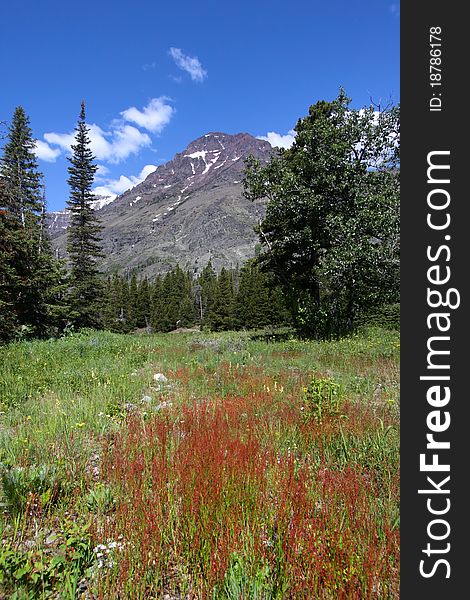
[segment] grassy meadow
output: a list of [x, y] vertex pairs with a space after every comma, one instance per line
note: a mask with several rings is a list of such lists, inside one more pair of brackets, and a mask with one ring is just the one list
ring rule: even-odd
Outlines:
[[173, 599], [378, 599], [399, 597], [399, 333], [370, 327], [349, 338], [330, 342], [283, 340], [246, 333], [182, 333], [150, 335], [124, 335], [89, 331], [55, 340], [19, 342], [0, 348], [0, 538], [0, 598]]

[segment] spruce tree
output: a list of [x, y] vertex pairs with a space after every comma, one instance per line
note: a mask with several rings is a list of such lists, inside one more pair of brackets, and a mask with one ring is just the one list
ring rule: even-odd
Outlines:
[[191, 275], [188, 270], [185, 274], [180, 268], [181, 287], [179, 309], [178, 327], [190, 327], [194, 325], [196, 320], [196, 312], [195, 301], [193, 293], [193, 283]]
[[266, 326], [270, 322], [269, 307], [269, 291], [267, 283], [267, 276], [263, 273], [254, 265], [252, 261], [248, 261], [240, 271], [239, 288], [236, 297], [236, 318], [238, 326], [247, 329], [254, 329]]
[[233, 280], [229, 271], [222, 267], [217, 280], [215, 291], [213, 304], [211, 308], [211, 321], [210, 326], [213, 331], [223, 331], [233, 329], [235, 324], [235, 312], [234, 297]]
[[129, 284], [129, 294], [127, 306], [127, 323], [130, 330], [135, 329], [138, 325], [138, 286], [137, 277], [134, 271], [131, 277]]
[[103, 299], [101, 317], [102, 326], [109, 331], [114, 331], [116, 324], [116, 310], [114, 293], [113, 280], [109, 275], [104, 284]]
[[139, 283], [138, 287], [137, 302], [137, 327], [142, 328], [150, 326], [150, 321], [151, 301], [149, 283], [147, 277], [144, 277]]
[[163, 291], [163, 281], [161, 275], [157, 275], [151, 287], [151, 308], [150, 323], [153, 330], [158, 332], [163, 331], [163, 310], [164, 306]]
[[115, 274], [115, 291], [114, 296], [116, 304], [116, 309], [117, 331], [124, 333], [128, 333], [131, 328], [129, 324], [129, 310], [130, 288], [128, 280], [125, 277]]
[[0, 176], [2, 181], [1, 206], [3, 214], [2, 227], [5, 243], [2, 260], [4, 267], [5, 278], [11, 282], [16, 282], [10, 293], [11, 299], [3, 307], [10, 306], [15, 316], [14, 332], [9, 336], [20, 335], [44, 336], [61, 329], [64, 319], [63, 293], [65, 284], [65, 275], [63, 265], [54, 259], [44, 220], [45, 214], [45, 197], [41, 174], [38, 170], [37, 161], [34, 151], [35, 145], [28, 119], [22, 107], [17, 107], [8, 130], [7, 140], [0, 163]]
[[210, 259], [208, 263], [203, 269], [198, 279], [198, 285], [199, 289], [197, 301], [197, 305], [201, 327], [210, 327], [212, 316], [212, 310], [217, 282], [217, 276]]
[[100, 303], [103, 291], [102, 284], [97, 262], [103, 255], [101, 250], [99, 234], [102, 228], [92, 206], [93, 199], [92, 186], [97, 167], [94, 162], [94, 157], [90, 148], [89, 130], [86, 125], [85, 118], [85, 105], [82, 101], [80, 114], [76, 128], [75, 143], [72, 147], [72, 156], [68, 159], [71, 164], [68, 168], [69, 176], [68, 182], [71, 191], [67, 206], [70, 212], [70, 224], [67, 230], [67, 250], [70, 262], [70, 292], [71, 320], [76, 327], [100, 327]]
[[14, 218], [6, 208], [8, 201], [5, 182], [0, 178], [0, 342], [8, 341], [14, 338], [18, 331], [20, 325], [19, 320], [17, 301], [22, 289], [22, 270], [27, 262], [27, 255], [24, 251], [23, 236], [24, 235], [18, 220]]
[[28, 118], [23, 108], [19, 105], [15, 110], [11, 123], [8, 129], [7, 142], [4, 147], [0, 170], [0, 174], [5, 180], [8, 189], [8, 193], [5, 199], [6, 207], [20, 222], [23, 228], [32, 227], [38, 224], [41, 217], [43, 202], [42, 174], [38, 170], [37, 158], [34, 153], [35, 143]]

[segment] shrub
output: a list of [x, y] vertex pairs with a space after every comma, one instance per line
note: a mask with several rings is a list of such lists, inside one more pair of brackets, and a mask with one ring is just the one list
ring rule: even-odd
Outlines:
[[29, 506], [33, 503], [40, 509], [45, 509], [54, 504], [65, 494], [66, 490], [65, 482], [60, 476], [57, 469], [44, 465], [24, 467], [17, 466], [11, 467], [0, 465], [1, 477], [3, 492], [8, 509], [14, 515], [21, 513]]
[[324, 417], [339, 415], [340, 401], [340, 386], [331, 379], [323, 378], [314, 378], [304, 390], [305, 398], [304, 397], [305, 407], [305, 411], [307, 418], [312, 417], [320, 423]]
[[396, 330], [400, 330], [400, 303], [388, 304], [373, 308], [361, 317], [360, 325], [378, 326], [385, 329]]

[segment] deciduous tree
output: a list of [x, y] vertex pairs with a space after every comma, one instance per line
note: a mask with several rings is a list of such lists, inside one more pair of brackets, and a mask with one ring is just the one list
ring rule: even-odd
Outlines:
[[359, 315], [374, 306], [397, 300], [399, 285], [399, 106], [391, 106], [383, 109], [374, 105], [358, 110], [350, 107], [350, 100], [341, 89], [338, 98], [331, 102], [322, 101], [310, 107], [309, 114], [297, 122], [295, 141], [290, 149], [280, 151], [267, 166], [249, 158], [244, 182], [246, 198], [268, 198], [266, 217], [257, 229], [264, 249], [258, 259], [263, 268], [275, 274], [288, 296], [295, 323], [302, 332], [308, 335], [327, 337], [341, 335], [353, 329]]

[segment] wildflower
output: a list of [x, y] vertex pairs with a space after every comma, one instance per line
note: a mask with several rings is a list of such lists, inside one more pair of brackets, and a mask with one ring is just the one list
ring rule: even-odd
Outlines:
[[164, 382], [163, 383], [168, 381], [167, 377], [164, 374], [160, 373], [155, 373], [153, 377], [154, 381], [160, 382]]
[[79, 428], [83, 428], [85, 425], [85, 423], [83, 422], [79, 422], [81, 423], [76, 423], [76, 426]]

